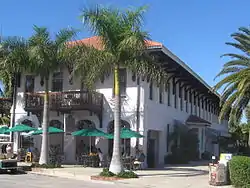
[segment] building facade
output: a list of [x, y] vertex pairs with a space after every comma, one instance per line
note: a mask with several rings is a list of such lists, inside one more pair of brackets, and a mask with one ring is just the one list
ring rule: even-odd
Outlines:
[[[145, 153], [152, 166], [156, 166], [164, 163], [164, 156], [172, 152], [169, 148], [168, 138], [177, 126], [187, 127], [196, 131], [199, 142], [199, 155], [206, 151], [213, 153], [218, 156], [218, 145], [213, 140], [213, 136], [228, 136], [228, 127], [226, 119], [220, 123], [218, 120], [220, 98], [204, 81], [177, 57], [160, 43], [147, 41], [149, 51], [158, 57], [156, 64], [160, 62], [162, 66], [169, 75], [168, 79], [162, 85], [158, 85], [152, 82], [146, 77], [142, 77], [138, 78], [137, 75], [124, 68], [120, 69], [121, 83], [122, 106], [121, 110], [122, 126], [139, 132], [145, 137], [138, 140], [132, 139], [122, 141], [122, 149], [129, 150], [133, 155], [137, 140], [141, 149]], [[68, 79], [70, 74], [67, 68], [62, 68], [50, 76], [50, 126], [54, 126], [62, 129], [66, 132], [62, 135], [50, 135], [49, 140], [51, 145], [60, 145], [64, 155], [65, 163], [76, 163], [79, 145], [81, 140], [88, 145], [92, 144], [101, 149], [105, 153], [112, 153], [112, 141], [101, 138], [96, 138], [72, 137], [71, 132], [89, 127], [95, 127], [105, 132], [112, 133], [113, 129], [113, 75], [101, 79], [95, 85], [96, 90], [93, 92], [88, 91], [80, 82], [79, 78], [75, 77], [71, 80]], [[16, 124], [23, 123], [36, 127], [41, 127], [43, 104], [43, 97], [44, 87], [40, 77], [30, 74], [22, 74], [19, 80], [15, 120]], [[81, 41], [84, 43], [98, 47], [99, 37], [92, 37]], [[14, 150], [17, 150], [20, 143], [20, 135], [14, 134]], [[41, 141], [41, 136], [34, 136], [33, 141], [36, 148], [40, 149]]]

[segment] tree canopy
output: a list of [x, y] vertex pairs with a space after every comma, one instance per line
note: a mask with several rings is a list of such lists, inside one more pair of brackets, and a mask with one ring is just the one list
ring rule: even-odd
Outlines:
[[230, 62], [225, 63], [222, 69], [216, 77], [224, 76], [215, 86], [216, 90], [222, 89], [221, 104], [222, 108], [219, 117], [220, 120], [227, 115], [230, 117], [229, 122], [235, 122], [239, 120], [242, 114], [242, 113], [249, 103], [250, 99], [250, 39], [250, 27], [241, 27], [238, 32], [234, 33], [231, 35], [235, 42], [230, 42], [226, 43], [226, 44], [235, 48], [239, 50], [239, 54], [233, 53], [224, 54], [223, 56], [226, 56], [231, 58]]

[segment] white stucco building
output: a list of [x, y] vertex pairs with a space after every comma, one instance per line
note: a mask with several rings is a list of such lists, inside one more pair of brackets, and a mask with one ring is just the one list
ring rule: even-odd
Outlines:
[[[150, 156], [151, 165], [155, 166], [164, 163], [164, 156], [168, 153], [170, 153], [169, 148], [168, 138], [175, 126], [186, 126], [189, 128], [193, 128], [197, 131], [199, 142], [199, 154], [207, 150], [218, 155], [218, 145], [213, 143], [209, 138], [211, 134], [224, 136], [228, 136], [228, 129], [226, 120], [220, 124], [218, 120], [219, 106], [219, 97], [204, 81], [176, 56], [160, 43], [148, 41], [149, 50], [158, 55], [160, 63], [164, 64], [166, 71], [170, 74], [166, 84], [162, 86], [158, 86], [144, 78], [140, 78], [138, 83], [136, 75], [125, 69], [121, 69], [122, 110], [121, 114], [123, 122], [123, 126], [127, 126], [134, 130], [138, 130], [145, 137], [139, 139], [140, 147], [148, 158]], [[82, 140], [89, 145], [89, 138], [72, 137], [70, 133], [76, 130], [81, 129], [87, 126], [94, 126], [99, 129], [108, 132], [112, 131], [113, 113], [113, 76], [101, 79], [96, 85], [96, 92], [91, 93], [84, 89], [80, 91], [81, 85], [78, 78], [68, 81], [69, 73], [67, 68], [63, 68], [50, 76], [50, 125], [59, 127], [65, 130], [65, 135], [53, 135], [50, 139], [50, 144], [60, 144], [63, 149], [66, 163], [75, 163], [78, 143]], [[19, 81], [15, 123], [25, 123], [37, 127], [41, 126], [43, 102], [43, 94], [44, 87], [40, 77], [29, 74], [22, 74]], [[105, 153], [111, 152], [112, 142], [101, 138], [92, 138], [92, 142]], [[99, 44], [98, 37], [92, 37], [81, 41], [97, 47]], [[136, 139], [132, 139], [125, 142], [126, 148], [131, 148], [132, 153], [136, 143]], [[35, 136], [34, 141], [35, 146], [40, 150], [41, 136]], [[16, 150], [18, 146], [18, 138], [16, 134], [14, 138], [15, 143], [14, 148]]]

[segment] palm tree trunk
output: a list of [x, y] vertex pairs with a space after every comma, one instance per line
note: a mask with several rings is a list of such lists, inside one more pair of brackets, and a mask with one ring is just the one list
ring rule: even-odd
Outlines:
[[[140, 78], [138, 75], [137, 80], [137, 96], [136, 111], [136, 130], [139, 134], [140, 122], [140, 98], [141, 94], [140, 89]], [[139, 148], [139, 138], [136, 138], [136, 148], [140, 149]]]
[[40, 157], [39, 164], [48, 164], [48, 130], [49, 112], [49, 90], [48, 86], [49, 82], [49, 78], [45, 78], [45, 86], [44, 103], [43, 116], [42, 127], [43, 131], [42, 138], [41, 153]]
[[114, 105], [114, 131], [113, 150], [111, 164], [110, 163], [109, 171], [110, 171], [116, 174], [117, 174], [124, 170], [123, 169], [121, 161], [120, 142], [121, 142], [120, 135], [120, 127], [121, 119], [120, 114], [121, 108], [121, 104], [120, 99], [121, 101], [120, 94], [120, 90], [119, 71], [119, 67], [120, 66], [116, 65], [114, 71], [114, 81], [115, 85], [114, 100], [115, 100]]
[[[17, 80], [18, 74], [15, 72], [13, 76], [13, 83], [12, 81], [13, 85], [12, 100], [12, 106], [13, 104], [11, 119], [11, 123], [10, 127], [14, 127], [15, 125], [15, 115], [16, 107], [17, 91]], [[18, 138], [17, 137], [18, 141], [17, 146], [18, 147], [17, 150], [20, 146], [19, 138], [19, 134], [17, 134]], [[13, 133], [11, 133], [11, 141], [13, 141]]]

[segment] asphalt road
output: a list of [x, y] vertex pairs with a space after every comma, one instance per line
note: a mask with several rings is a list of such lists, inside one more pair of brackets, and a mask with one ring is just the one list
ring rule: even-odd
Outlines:
[[[79, 188], [84, 188], [82, 187], [89, 188], [118, 188], [118, 185], [101, 183], [94, 183], [87, 181], [82, 181], [70, 179], [66, 179], [54, 177], [43, 176], [28, 174], [18, 174], [14, 175], [8, 174], [0, 174], [0, 187], [3, 188]], [[124, 187], [120, 185], [119, 185], [119, 188]]]

